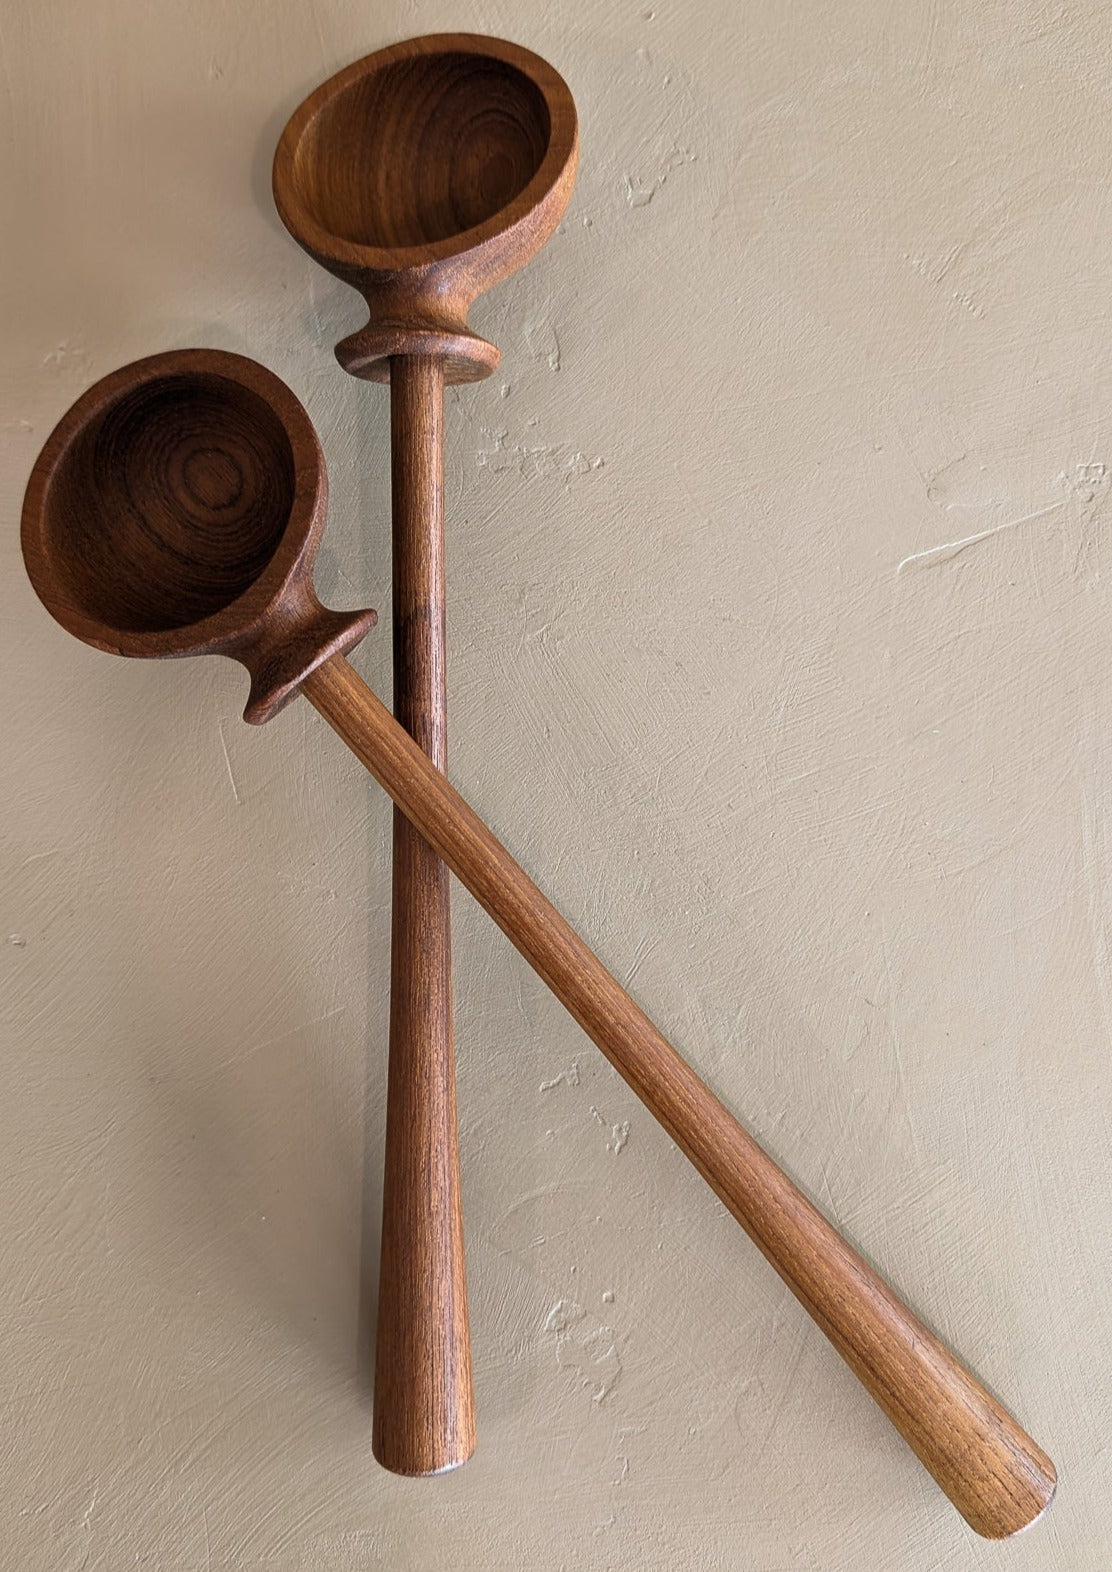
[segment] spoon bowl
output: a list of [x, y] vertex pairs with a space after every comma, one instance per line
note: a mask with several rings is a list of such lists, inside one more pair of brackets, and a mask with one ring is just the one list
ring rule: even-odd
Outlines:
[[[294, 165], [307, 208], [321, 229], [354, 245], [388, 251], [430, 246], [447, 255], [467, 244], [462, 238], [507, 207], [525, 188], [542, 165], [550, 138], [550, 117], [543, 93], [529, 75], [497, 58], [449, 47], [411, 59], [391, 59], [355, 76], [323, 102], [297, 146]], [[321, 149], [347, 147], [351, 155], [343, 160], [321, 156]]]
[[112, 373], [82, 395], [52, 432], [32, 472], [24, 503], [21, 541], [30, 579], [47, 609], [68, 631], [97, 648], [141, 658], [224, 652], [243, 662], [253, 677], [246, 718], [257, 723], [277, 713], [309, 671], [336, 651], [351, 648], [376, 621], [374, 612], [336, 613], [321, 608], [312, 587], [312, 570], [327, 509], [327, 484], [323, 456], [307, 413], [287, 387], [263, 367], [244, 357], [213, 350], [188, 350], [149, 357]]
[[502, 40], [466, 33], [415, 38], [366, 57], [334, 75], [304, 101], [287, 123], [275, 155], [273, 180], [276, 208], [293, 237], [326, 268], [362, 292], [372, 313], [368, 327], [340, 343], [336, 353], [345, 369], [369, 380], [388, 381], [391, 354], [435, 354], [444, 361], [446, 382], [476, 381], [496, 368], [499, 351], [470, 332], [465, 317], [474, 297], [523, 266], [550, 237], [569, 202], [577, 161], [577, 121], [570, 89], [554, 69], [533, 52]]

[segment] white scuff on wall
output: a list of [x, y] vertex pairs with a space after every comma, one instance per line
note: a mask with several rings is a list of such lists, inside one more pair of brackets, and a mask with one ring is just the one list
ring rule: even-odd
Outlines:
[[[7, 202], [0, 287], [0, 637], [3, 647], [0, 1191], [0, 1545], [19, 1572], [328, 1572], [535, 1569], [1100, 1572], [1112, 1562], [1106, 1414], [1112, 1401], [1108, 1161], [1112, 727], [1110, 535], [1112, 40], [1098, 5], [833, 4], [535, 6], [198, 3], [186, 9], [104, 0], [80, 12], [51, 0], [0, 19], [0, 159]], [[1063, 1484], [1047, 1522], [1004, 1547], [975, 1541], [703, 1183], [466, 896], [454, 908], [459, 1092], [480, 1442], [474, 1462], [437, 1482], [398, 1481], [372, 1462], [366, 1365], [375, 1285], [387, 1020], [390, 816], [382, 797], [303, 705], [261, 730], [242, 726], [243, 676], [227, 662], [115, 662], [67, 639], [38, 606], [22, 572], [15, 524], [30, 465], [55, 420], [89, 382], [138, 355], [197, 342], [254, 355], [291, 383], [317, 423], [330, 465], [332, 511], [318, 575], [323, 598], [383, 613], [356, 662], [379, 693], [389, 694], [389, 450], [386, 394], [342, 375], [331, 346], [364, 319], [359, 300], [308, 262], [272, 213], [268, 165], [281, 124], [316, 80], [409, 32], [493, 31], [538, 50], [567, 78], [581, 112], [581, 174], [561, 230], [525, 270], [476, 303], [472, 322], [504, 355], [492, 380], [453, 391], [446, 413], [452, 774], [456, 782], [712, 1086], [1057, 1459]]]

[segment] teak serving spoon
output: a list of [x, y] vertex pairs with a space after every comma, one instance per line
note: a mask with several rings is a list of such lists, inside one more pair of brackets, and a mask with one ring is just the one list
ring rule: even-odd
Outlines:
[[152, 357], [117, 371], [85, 392], [51, 434], [32, 471], [24, 503], [21, 544], [31, 581], [48, 610], [70, 632], [97, 648], [131, 656], [231, 655], [252, 677], [246, 719], [266, 721], [301, 690], [554, 992], [732, 1212], [972, 1527], [986, 1537], [1006, 1537], [1033, 1522], [1051, 1502], [1057, 1477], [1051, 1460], [836, 1231], [701, 1081], [344, 659], [344, 653], [375, 623], [373, 611], [338, 613], [322, 608], [312, 588], [312, 570], [326, 512], [326, 474], [317, 436], [303, 407], [279, 379], [251, 360], [217, 351], [191, 350]]
[[[276, 207], [290, 233], [320, 264], [365, 295], [371, 321], [337, 347], [339, 363], [355, 377], [389, 383], [391, 389], [394, 714], [440, 770], [446, 767], [445, 554], [443, 514], [443, 418], [445, 385], [487, 377], [499, 362], [498, 350], [469, 331], [466, 312], [477, 295], [524, 265], [552, 234], [566, 207], [575, 175], [577, 136], [574, 102], [562, 78], [536, 54], [497, 39], [462, 34], [419, 37], [360, 59], [325, 82], [294, 112], [279, 141], [272, 174]], [[475, 1433], [456, 1131], [448, 870], [401, 812], [394, 813], [390, 1039], [373, 1446], [380, 1463], [403, 1474], [435, 1473], [460, 1464], [473, 1452]]]

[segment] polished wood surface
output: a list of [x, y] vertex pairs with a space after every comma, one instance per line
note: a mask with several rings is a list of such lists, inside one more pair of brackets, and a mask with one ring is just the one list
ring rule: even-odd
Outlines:
[[345, 660], [337, 656], [309, 674], [302, 691], [409, 817], [615, 1067], [748, 1233], [972, 1527], [986, 1537], [1005, 1537], [1029, 1525], [1051, 1503], [1057, 1479], [1052, 1462], [1003, 1407], [974, 1379], [812, 1204], [704, 1084], [453, 788], [428, 762]]
[[79, 639], [109, 652], [144, 658], [220, 652], [242, 661], [252, 677], [245, 719], [258, 724], [280, 712], [310, 667], [357, 643], [378, 620], [374, 610], [338, 613], [320, 606], [311, 577], [327, 510], [326, 470], [316, 433], [302, 405], [280, 379], [251, 359], [219, 350], [171, 351], [129, 364], [92, 385], [69, 409], [47, 439], [29, 478], [22, 514], [22, 550], [31, 581], [52, 616]]
[[[413, 39], [359, 60], [319, 86], [291, 117], [276, 150], [273, 174], [276, 207], [293, 236], [314, 258], [363, 293], [371, 314], [368, 326], [338, 345], [339, 362], [356, 377], [391, 383], [395, 716], [443, 768], [446, 719], [442, 430], [444, 385], [489, 375], [500, 355], [467, 327], [467, 310], [477, 294], [524, 264], [551, 233], [565, 209], [576, 170], [576, 116], [569, 89], [548, 64], [529, 51], [497, 39], [459, 33]], [[465, 1461], [475, 1443], [455, 1119], [448, 886], [444, 869], [400, 813], [395, 822], [388, 1107], [373, 1446], [380, 1463], [403, 1474], [436, 1473]]]
[[543, 58], [510, 42], [477, 34], [443, 34], [410, 39], [355, 62], [318, 87], [295, 111], [280, 137], [273, 165], [273, 192], [278, 213], [295, 239], [324, 267], [362, 293], [369, 310], [369, 323], [337, 345], [337, 358], [354, 375], [387, 383], [391, 356], [427, 353], [442, 358], [448, 384], [481, 379], [498, 365], [499, 351], [470, 331], [466, 314], [477, 296], [524, 265], [554, 232], [570, 198], [578, 154], [577, 116], [567, 84]]
[[[384, 1466], [400, 1473], [433, 1474], [458, 1465], [475, 1450], [475, 1424], [461, 1202], [454, 1066], [449, 876], [447, 868], [399, 810], [394, 810], [390, 1033], [373, 1440], [374, 1454]], [[438, 769], [446, 768], [445, 573], [443, 515], [443, 371], [437, 358], [399, 357], [393, 361], [392, 433], [394, 714]]]
[[[310, 580], [326, 504], [323, 460], [304, 409], [278, 379], [248, 360], [211, 351], [185, 351], [128, 366], [87, 391], [54, 430], [34, 467], [24, 502], [22, 543], [29, 576], [44, 605], [66, 629], [98, 648], [135, 656], [231, 655], [248, 667], [258, 720], [275, 711], [300, 687], [581, 1024], [732, 1212], [977, 1533], [1002, 1538], [1030, 1524], [1051, 1502], [1056, 1478], [1052, 1462], [811, 1204], [676, 1052], [339, 653], [357, 641], [374, 622], [374, 612], [334, 613], [319, 607]], [[264, 467], [276, 466], [272, 495], [289, 513], [248, 530], [250, 562], [266, 559], [254, 582], [237, 541], [248, 488], [228, 479], [234, 461], [246, 478], [251, 468], [239, 452], [255, 410], [250, 394], [266, 400], [290, 441], [287, 455], [268, 416], [248, 445]], [[122, 424], [148, 459], [129, 463], [126, 488], [117, 482]], [[183, 620], [178, 593], [197, 620]], [[179, 449], [174, 432], [192, 434]]]

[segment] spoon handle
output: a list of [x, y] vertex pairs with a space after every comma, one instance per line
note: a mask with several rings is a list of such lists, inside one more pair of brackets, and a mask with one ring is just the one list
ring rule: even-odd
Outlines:
[[[390, 1031], [372, 1451], [383, 1466], [397, 1473], [420, 1476], [442, 1472], [466, 1461], [475, 1448], [475, 1423], [460, 1184], [454, 1068], [449, 871], [401, 811], [394, 810]], [[391, 360], [394, 714], [438, 771], [446, 766], [445, 574], [443, 512], [443, 367], [439, 358], [402, 355]]]
[[337, 655], [306, 677], [302, 690], [539, 974], [706, 1179], [849, 1365], [971, 1527], [984, 1537], [1003, 1538], [1034, 1522], [1053, 1498], [1057, 1474], [1050, 1460], [1001, 1405], [970, 1375], [798, 1189], [701, 1081], [476, 815], [392, 718], [343, 657]]

